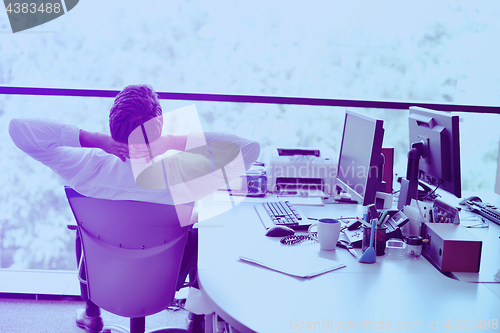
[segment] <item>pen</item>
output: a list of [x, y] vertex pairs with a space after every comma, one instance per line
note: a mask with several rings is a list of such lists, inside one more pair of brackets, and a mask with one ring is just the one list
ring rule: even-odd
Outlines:
[[379, 225], [379, 227], [383, 226], [389, 217], [388, 210], [385, 210], [382, 215], [379, 221], [378, 227]]

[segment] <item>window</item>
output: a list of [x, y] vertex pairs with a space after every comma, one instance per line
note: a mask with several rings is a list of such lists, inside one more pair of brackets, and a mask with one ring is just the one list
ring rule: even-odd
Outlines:
[[[500, 32], [500, 5], [490, 1], [450, 1], [437, 3], [429, 0], [411, 4], [398, 1], [369, 1], [354, 4], [338, 1], [291, 2], [258, 0], [246, 3], [227, 1], [105, 1], [87, 0], [79, 2], [72, 11], [57, 19], [24, 32], [11, 34], [6, 13], [0, 10], [0, 30], [2, 34], [0, 65], [0, 85], [14, 86], [113, 89], [118, 90], [131, 83], [149, 83], [158, 91], [361, 99], [448, 102], [457, 104], [500, 105], [499, 66], [500, 51], [495, 42]], [[63, 194], [62, 183], [49, 169], [26, 156], [15, 147], [5, 131], [0, 131], [3, 176], [0, 181], [0, 268], [74, 269], [73, 234], [65, 227], [73, 218]], [[205, 129], [237, 133], [259, 141], [264, 146], [271, 145], [332, 146], [338, 153], [344, 108], [267, 104], [167, 101], [163, 100], [163, 109], [168, 110], [195, 103]], [[0, 125], [6, 130], [10, 118], [43, 116], [74, 124], [91, 131], [109, 131], [107, 119], [112, 98], [95, 98], [0, 95]], [[461, 113], [462, 175], [464, 190], [493, 190], [499, 137], [499, 115]], [[385, 146], [396, 148], [396, 171], [405, 174], [407, 145], [407, 111], [378, 109], [357, 110], [386, 120]]]

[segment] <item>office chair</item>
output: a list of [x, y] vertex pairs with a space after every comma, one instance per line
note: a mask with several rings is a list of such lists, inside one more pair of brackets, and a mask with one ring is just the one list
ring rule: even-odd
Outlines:
[[[174, 206], [135, 201], [97, 199], [83, 196], [71, 188], [65, 187], [66, 194], [77, 223], [76, 229], [81, 239], [83, 255], [79, 265], [79, 278], [83, 265], [85, 269], [85, 278], [81, 279], [87, 286], [89, 299], [102, 309], [117, 315], [130, 318], [130, 329], [133, 333], [145, 331], [145, 317], [159, 312], [170, 306], [175, 295], [177, 282], [187, 234], [187, 229], [180, 226]], [[127, 328], [117, 325], [105, 326], [101, 332], [109, 332], [113, 330], [120, 332], [128, 332]], [[152, 332], [167, 332], [171, 333], [188, 332], [184, 329], [164, 328]]]

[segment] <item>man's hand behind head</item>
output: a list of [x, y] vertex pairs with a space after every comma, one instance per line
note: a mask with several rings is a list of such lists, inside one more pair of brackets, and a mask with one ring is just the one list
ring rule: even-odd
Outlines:
[[154, 158], [161, 155], [170, 150], [184, 151], [186, 144], [186, 136], [182, 135], [166, 135], [160, 137], [154, 141], [149, 143], [149, 145], [145, 143], [135, 143], [129, 144], [130, 159], [140, 159], [144, 158], [148, 163]]
[[124, 143], [120, 143], [112, 139], [109, 135], [101, 133], [95, 132], [89, 132], [84, 130], [80, 130], [80, 146], [88, 148], [99, 148], [108, 153], [117, 156], [120, 160], [124, 161], [130, 157], [128, 149], [128, 145]]

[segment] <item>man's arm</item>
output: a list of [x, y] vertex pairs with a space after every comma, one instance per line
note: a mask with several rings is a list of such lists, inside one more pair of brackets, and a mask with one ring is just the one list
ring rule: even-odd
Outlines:
[[[215, 142], [221, 143], [236, 144], [240, 149], [243, 158], [245, 170], [248, 170], [257, 160], [260, 154], [260, 145], [258, 142], [239, 137], [235, 135], [215, 132], [208, 132], [204, 134], [207, 143], [209, 144]], [[217, 145], [221, 147], [221, 145]]]
[[33, 119], [29, 118], [27, 119], [12, 119], [9, 124], [9, 133], [15, 145], [27, 154], [39, 156], [42, 152], [47, 152], [61, 146], [76, 147], [81, 147], [78, 138], [78, 127], [64, 124], [52, 120], [39, 118]]
[[[98, 197], [108, 196], [113, 198], [116, 188], [115, 180], [120, 179], [122, 183], [128, 183], [122, 186], [126, 187], [135, 181], [126, 165], [114, 156], [107, 154], [99, 149], [83, 149], [80, 140], [80, 129], [75, 126], [65, 124], [49, 119], [28, 119], [11, 119], [9, 126], [9, 133], [15, 145], [24, 152], [34, 159], [44, 164], [55, 172], [69, 185], [81, 193], [86, 195]], [[103, 147], [101, 140], [93, 144], [91, 139], [86, 145]]]
[[112, 137], [106, 134], [95, 132], [90, 132], [80, 129], [79, 135], [79, 139], [81, 147], [92, 148], [99, 148], [108, 153], [116, 156], [125, 162], [126, 158], [129, 158], [128, 148], [128, 144], [119, 143], [112, 139]]
[[[129, 145], [131, 159], [137, 159], [144, 158], [149, 162], [152, 158], [163, 154], [169, 150], [186, 151], [201, 154], [200, 150], [195, 148], [204, 146], [211, 143], [217, 143], [216, 145], [212, 145], [211, 149], [205, 150], [205, 157], [211, 159], [208, 152], [217, 152], [220, 159], [224, 153], [229, 156], [236, 145], [238, 146], [242, 154], [245, 166], [245, 170], [248, 170], [258, 158], [260, 154], [260, 147], [259, 143], [239, 137], [235, 135], [215, 132], [208, 132], [204, 133], [191, 133], [188, 135], [164, 135], [149, 144], [149, 148], [145, 143], [139, 144], [133, 144]], [[227, 144], [225, 149], [223, 143]]]
[[209, 132], [207, 133], [191, 133], [188, 137], [185, 151], [170, 156], [163, 160], [166, 172], [168, 185], [174, 202], [183, 203], [200, 199], [218, 189], [237, 186], [233, 181], [241, 182], [239, 177], [245, 173], [259, 157], [260, 151], [260, 146], [257, 142], [245, 139], [234, 135]]
[[80, 147], [89, 148], [99, 148], [108, 153], [116, 156], [123, 161], [128, 157], [128, 152], [127, 145], [114, 141], [109, 135], [101, 133], [79, 130], [76, 126], [63, 124], [53, 120], [40, 118], [32, 119], [17, 119], [15, 118], [10, 121], [9, 128], [9, 133], [16, 146], [34, 158], [43, 162], [44, 156], [51, 159], [54, 152], [58, 147], [71, 147], [76, 148]]

